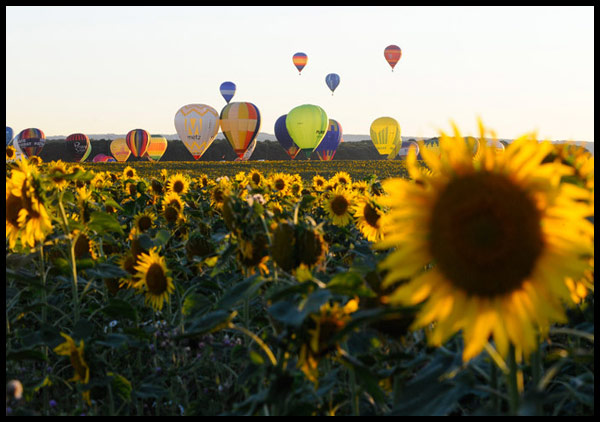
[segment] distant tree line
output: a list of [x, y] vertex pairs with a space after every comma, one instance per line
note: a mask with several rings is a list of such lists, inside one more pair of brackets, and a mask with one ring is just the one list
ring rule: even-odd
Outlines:
[[[333, 160], [383, 160], [387, 157], [379, 154], [370, 139], [360, 141], [340, 143]], [[290, 160], [289, 156], [276, 140], [259, 141], [249, 161], [262, 160]], [[227, 139], [220, 138], [215, 140], [204, 154], [198, 161], [234, 161], [237, 157]], [[44, 161], [61, 160], [66, 161], [67, 153], [64, 139], [47, 140], [40, 156]], [[160, 161], [196, 161], [180, 140], [168, 141], [168, 147]], [[90, 162], [98, 154], [112, 155], [110, 151], [111, 139], [91, 140], [92, 150], [86, 161]], [[306, 160], [305, 154], [301, 151], [294, 160]], [[317, 154], [312, 152], [310, 160], [319, 160]], [[134, 161], [139, 160], [131, 155], [127, 161]]]

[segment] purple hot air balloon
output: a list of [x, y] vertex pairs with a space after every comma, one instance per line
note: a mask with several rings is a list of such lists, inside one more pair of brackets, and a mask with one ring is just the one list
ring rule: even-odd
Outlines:
[[324, 137], [318, 146], [315, 150], [320, 160], [324, 161], [328, 161], [332, 160], [336, 152], [338, 146], [341, 141], [342, 137], [342, 128], [340, 124], [335, 120], [329, 119], [328, 129]]
[[290, 157], [292, 160], [296, 157], [300, 150], [291, 137], [288, 132], [286, 125], [286, 120], [287, 114], [279, 117], [275, 123], [274, 132], [276, 138], [279, 143]]

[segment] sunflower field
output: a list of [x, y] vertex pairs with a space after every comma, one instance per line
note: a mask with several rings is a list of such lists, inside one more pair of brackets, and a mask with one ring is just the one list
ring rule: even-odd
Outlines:
[[6, 160], [6, 414], [14, 415], [594, 415], [594, 310], [593, 241], [594, 189], [593, 157], [580, 147], [539, 142], [528, 134], [510, 144], [502, 155], [484, 145], [474, 158], [457, 129], [453, 135], [440, 134], [440, 156], [423, 149], [423, 162], [410, 153], [406, 161], [378, 161], [194, 163], [179, 162], [78, 164], [36, 159]]

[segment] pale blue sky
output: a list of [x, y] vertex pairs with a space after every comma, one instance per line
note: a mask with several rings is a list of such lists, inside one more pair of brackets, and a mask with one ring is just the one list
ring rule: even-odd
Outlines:
[[[502, 138], [513, 138], [535, 129], [541, 138], [594, 141], [594, 93], [593, 7], [140, 7], [28, 7], [7, 7], [6, 52], [7, 124], [17, 132], [30, 126], [42, 129], [48, 137], [78, 132], [123, 134], [140, 127], [154, 134], [175, 134], [174, 115], [181, 106], [191, 103], [205, 103], [220, 111], [226, 104], [218, 89], [223, 81], [233, 81], [238, 89], [232, 101], [250, 101], [259, 108], [262, 118], [261, 132], [272, 133], [276, 118], [305, 103], [320, 105], [330, 117], [339, 121], [345, 134], [368, 134], [371, 122], [380, 116], [394, 117], [400, 124], [403, 136], [437, 136], [439, 128], [449, 132], [452, 118], [465, 134], [477, 134], [477, 115]], [[402, 47], [403, 56], [393, 72], [383, 57], [383, 49], [392, 43]], [[308, 54], [308, 63], [299, 77], [291, 56], [300, 51]], [[327, 73], [339, 73], [341, 81], [333, 97], [325, 83]]]

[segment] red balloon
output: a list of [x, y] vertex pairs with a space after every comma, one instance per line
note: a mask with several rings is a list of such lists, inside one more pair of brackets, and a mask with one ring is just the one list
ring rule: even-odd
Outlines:
[[395, 66], [398, 62], [402, 56], [402, 52], [400, 48], [396, 45], [390, 45], [384, 49], [384, 56], [387, 61], [393, 70]]

